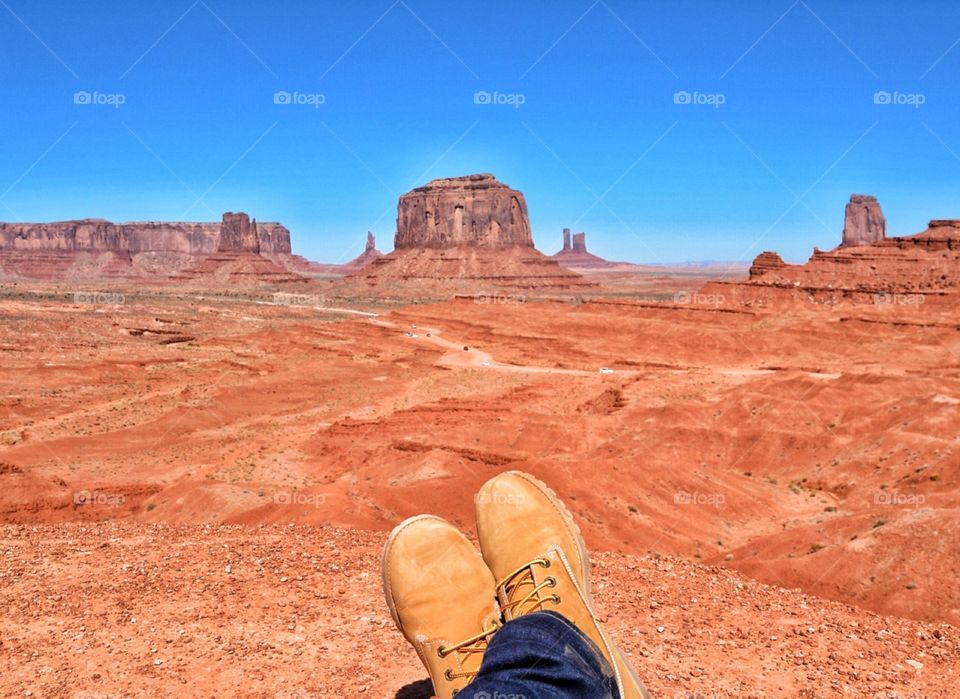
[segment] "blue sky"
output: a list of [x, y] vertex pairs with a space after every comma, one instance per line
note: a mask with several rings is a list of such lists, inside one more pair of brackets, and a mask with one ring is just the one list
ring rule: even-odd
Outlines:
[[960, 5], [951, 1], [766, 0], [751, 2], [580, 0], [462, 2], [430, 0], [291, 1], [274, 3], [209, 0], [47, 2], [0, 0], [0, 40], [5, 48], [0, 113], [0, 220], [40, 221], [87, 217], [127, 220], [215, 220], [225, 210], [244, 210], [261, 220], [280, 220], [293, 231], [295, 251], [324, 262], [347, 260], [361, 251], [366, 230], [374, 230], [380, 249], [391, 249], [397, 196], [434, 177], [489, 171], [526, 194], [537, 246], [550, 254], [559, 248], [562, 227], [586, 231], [591, 250], [608, 258], [645, 262], [751, 259], [761, 249], [779, 250], [787, 259], [805, 260], [814, 245], [831, 249], [840, 239], [844, 203], [853, 191], [878, 195], [892, 235], [919, 232], [930, 218], [960, 217]]

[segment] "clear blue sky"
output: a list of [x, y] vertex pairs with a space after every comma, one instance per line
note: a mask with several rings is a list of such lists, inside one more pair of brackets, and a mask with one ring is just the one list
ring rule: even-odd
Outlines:
[[[261, 220], [280, 220], [293, 231], [295, 251], [323, 261], [345, 260], [359, 253], [368, 227], [382, 249], [391, 249], [397, 195], [435, 177], [490, 171], [526, 194], [537, 245], [548, 254], [558, 250], [563, 226], [586, 231], [591, 250], [609, 258], [644, 262], [750, 258], [762, 249], [778, 249], [787, 259], [805, 260], [814, 245], [831, 249], [840, 239], [844, 203], [852, 191], [878, 195], [893, 235], [919, 232], [931, 217], [960, 217], [960, 5], [953, 0], [867, 1], [550, 0], [465, 2], [432, 0], [280, 1], [0, 0], [0, 41], [4, 47], [0, 100], [0, 220], [41, 221], [95, 216], [117, 220], [214, 220], [224, 210], [245, 210]], [[508, 104], [475, 104], [477, 91], [497, 92]], [[275, 104], [277, 91], [298, 92], [304, 104]], [[674, 94], [683, 90], [708, 104], [675, 104]], [[878, 90], [905, 104], [874, 104]], [[105, 104], [75, 104], [77, 91]]]

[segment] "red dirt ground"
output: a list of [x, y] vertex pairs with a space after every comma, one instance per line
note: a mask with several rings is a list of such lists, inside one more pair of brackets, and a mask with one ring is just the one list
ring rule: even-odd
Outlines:
[[[960, 330], [956, 303], [746, 307], [691, 293], [666, 303], [544, 301], [504, 293], [453, 302], [392, 308], [299, 296], [178, 295], [133, 290], [92, 300], [61, 288], [9, 286], [0, 290], [0, 514], [4, 610], [2, 695], [152, 696], [160, 694], [279, 696], [391, 695], [424, 673], [391, 626], [379, 593], [377, 554], [385, 531], [410, 514], [433, 511], [472, 531], [471, 495], [487, 477], [509, 468], [527, 469], [550, 483], [567, 500], [599, 557], [597, 598], [657, 696], [949, 696], [957, 683], [960, 556]], [[270, 626], [278, 600], [290, 605]]]

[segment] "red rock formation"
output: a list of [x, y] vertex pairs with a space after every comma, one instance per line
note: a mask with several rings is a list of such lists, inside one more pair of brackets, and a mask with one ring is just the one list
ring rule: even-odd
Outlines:
[[565, 228], [563, 232], [564, 246], [562, 250], [551, 257], [556, 260], [565, 267], [587, 269], [603, 269], [615, 266], [622, 263], [612, 263], [588, 252], [584, 232], [578, 233], [571, 236], [570, 229]]
[[572, 251], [575, 253], [581, 253], [579, 254], [587, 253], [585, 238], [586, 233], [582, 232], [573, 235], [573, 242]]
[[868, 195], [852, 194], [846, 207], [845, 216], [845, 222], [842, 239], [842, 246], [848, 247], [875, 243], [885, 238], [886, 230], [886, 221], [876, 197]]
[[776, 252], [764, 251], [755, 258], [749, 272], [749, 277], [751, 280], [762, 276], [768, 272], [782, 269], [786, 264]]
[[[841, 246], [831, 251], [815, 250], [808, 262], [802, 265], [771, 266], [772, 253], [764, 253], [755, 261], [749, 282], [708, 284], [702, 292], [719, 295], [730, 301], [750, 303], [805, 300], [809, 302], [834, 303], [844, 300], [872, 303], [918, 304], [956, 303], [960, 287], [960, 220], [933, 220], [924, 232], [911, 236], [884, 238], [871, 244]], [[754, 274], [758, 267], [767, 267], [761, 274]]]
[[372, 262], [384, 256], [377, 248], [374, 235], [368, 231], [365, 249], [363, 253], [349, 262], [344, 267], [344, 272], [349, 273], [361, 270]]
[[199, 264], [176, 274], [177, 281], [207, 283], [211, 282], [248, 285], [282, 285], [309, 281], [306, 277], [292, 271], [286, 266], [267, 256], [260, 254], [261, 249], [257, 223], [244, 213], [227, 212], [223, 215], [218, 242], [218, 251], [203, 258]]
[[[216, 252], [220, 246], [221, 223], [175, 222], [149, 222], [113, 223], [99, 218], [48, 223], [0, 223], [0, 266], [9, 276], [30, 278], [71, 280], [109, 278], [168, 277], [183, 269], [197, 264], [200, 257]], [[247, 229], [247, 236], [252, 229], [256, 238], [246, 240], [243, 245], [267, 254], [291, 254], [290, 231], [278, 223], [260, 223]]]
[[395, 246], [396, 250], [422, 248], [445, 248], [455, 246], [465, 246], [498, 249], [518, 246], [528, 248], [534, 247], [525, 201], [522, 194], [497, 181], [492, 174], [480, 174], [462, 177], [437, 179], [402, 196], [399, 202]]
[[250, 252], [256, 254], [260, 254], [260, 247], [257, 232], [257, 226], [255, 218], [252, 222], [246, 213], [236, 213], [228, 212], [223, 214], [218, 247], [218, 252]]
[[523, 194], [497, 181], [493, 175], [483, 174], [435, 180], [404, 195], [399, 199], [395, 251], [377, 259], [347, 278], [348, 285], [360, 283], [365, 292], [380, 290], [400, 296], [479, 292], [501, 288], [548, 289], [591, 288], [593, 284], [535, 249]]

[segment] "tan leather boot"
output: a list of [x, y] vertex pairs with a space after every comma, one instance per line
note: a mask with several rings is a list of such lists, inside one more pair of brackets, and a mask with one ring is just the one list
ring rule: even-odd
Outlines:
[[473, 544], [454, 526], [437, 517], [423, 515], [407, 519], [394, 529], [385, 546], [382, 562], [383, 589], [390, 612], [399, 629], [415, 649], [430, 675], [438, 699], [449, 699], [476, 677], [490, 637], [501, 626], [493, 576]]
[[549, 610], [563, 615], [594, 641], [614, 668], [621, 699], [649, 698], [630, 663], [602, 629], [594, 611], [590, 594], [588, 556], [578, 527], [563, 503], [546, 485], [529, 474], [513, 471], [496, 476], [484, 485], [475, 498], [479, 537], [483, 557], [496, 579], [496, 587], [505, 622], [534, 611]]

